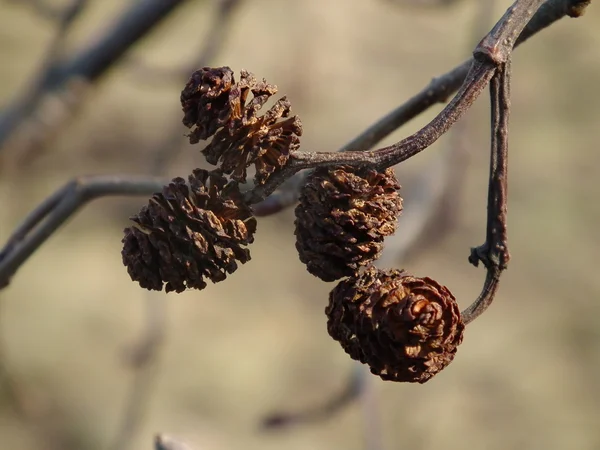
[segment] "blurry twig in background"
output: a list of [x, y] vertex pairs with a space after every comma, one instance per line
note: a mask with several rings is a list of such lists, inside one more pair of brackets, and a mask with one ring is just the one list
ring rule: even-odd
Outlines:
[[[460, 87], [464, 80], [471, 64], [471, 59], [440, 76], [435, 78], [421, 91], [369, 127], [362, 133], [343, 147], [338, 151], [364, 151], [369, 150], [390, 134], [423, 112], [436, 103], [445, 102], [448, 97]], [[581, 14], [587, 1], [582, 0], [548, 0], [540, 7], [531, 20], [523, 30], [516, 42], [515, 47], [519, 45], [540, 31], [566, 16], [576, 17]], [[261, 216], [273, 214], [294, 205], [298, 200], [299, 190], [310, 170], [293, 176], [286, 181], [269, 197], [255, 206], [255, 212], [257, 216]]]
[[302, 411], [288, 412], [281, 412], [275, 413], [264, 418], [262, 426], [267, 429], [273, 429], [326, 420], [357, 398], [361, 393], [364, 382], [364, 367], [356, 362], [352, 367], [352, 370], [342, 390], [331, 397], [321, 404], [313, 406]]
[[56, 102], [41, 101], [47, 86], [54, 75], [55, 69], [63, 55], [66, 39], [72, 26], [87, 4], [89, 0], [73, 0], [65, 8], [58, 8], [43, 1], [36, 1], [30, 0], [27, 4], [34, 7], [37, 12], [44, 17], [56, 20], [56, 31], [47, 49], [43, 59], [34, 77], [24, 89], [23, 94], [14, 104], [0, 114], [0, 136], [12, 127], [16, 127], [20, 121], [24, 119], [29, 107], [38, 103], [42, 110], [33, 120], [29, 128], [36, 129], [50, 126], [61, 121], [60, 118], [64, 116], [65, 108], [72, 104], [74, 89], [78, 89], [81, 83], [73, 84], [61, 90], [63, 101], [62, 108], [58, 107]]
[[[4, 150], [10, 140], [17, 141], [19, 151], [27, 154], [34, 149], [38, 150], [48, 143], [50, 134], [70, 117], [75, 106], [82, 102], [81, 92], [78, 88], [97, 81], [137, 41], [150, 31], [165, 18], [178, 6], [184, 3], [184, 0], [139, 0], [126, 8], [112, 25], [105, 30], [100, 38], [94, 40], [80, 51], [69, 57], [56, 58], [58, 44], [52, 45], [46, 58], [46, 62], [34, 79], [0, 114], [0, 150]], [[65, 14], [55, 40], [61, 43], [67, 29], [81, 10], [83, 2], [73, 0], [72, 14]], [[62, 108], [55, 107], [62, 102]], [[21, 155], [20, 159], [27, 158]]]
[[0, 289], [6, 287], [20, 266], [64, 223], [80, 208], [92, 200], [103, 197], [112, 196], [147, 196], [162, 189], [166, 180], [145, 176], [99, 176], [77, 177], [69, 182], [50, 196], [28, 215], [25, 219], [13, 233], [0, 253]]

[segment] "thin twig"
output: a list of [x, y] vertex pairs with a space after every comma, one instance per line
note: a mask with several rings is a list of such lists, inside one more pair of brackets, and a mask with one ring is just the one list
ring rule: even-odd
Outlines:
[[[436, 103], [445, 102], [449, 95], [456, 91], [464, 81], [471, 66], [472, 61], [468, 60], [447, 73], [432, 80], [428, 86], [404, 103], [376, 122], [354, 139], [339, 150], [342, 151], [355, 151], [368, 150], [400, 127], [419, 115]], [[547, 0], [537, 11], [530, 21], [523, 29], [514, 45], [519, 45], [540, 31], [566, 16], [575, 17], [581, 15], [585, 7], [589, 4], [589, 0]], [[260, 203], [255, 206], [255, 213], [260, 216], [274, 214], [296, 203], [298, 199], [299, 190], [308, 174], [297, 174], [280, 186], [279, 190]]]
[[167, 180], [150, 177], [127, 175], [129, 176], [84, 176], [73, 179], [49, 197], [25, 219], [9, 239], [6, 245], [0, 253], [0, 289], [7, 286], [11, 278], [25, 261], [72, 215], [80, 208], [92, 200], [103, 197], [112, 196], [145, 196], [161, 190]]
[[508, 59], [497, 71], [490, 84], [490, 90], [492, 118], [492, 128], [487, 223], [486, 239], [484, 244], [471, 250], [469, 261], [476, 266], [482, 261], [487, 270], [487, 276], [481, 293], [475, 302], [462, 313], [464, 322], [468, 324], [474, 320], [486, 310], [492, 302], [497, 290], [501, 273], [505, 270], [510, 259], [507, 240], [507, 180], [508, 158], [508, 126], [510, 107], [510, 62]]

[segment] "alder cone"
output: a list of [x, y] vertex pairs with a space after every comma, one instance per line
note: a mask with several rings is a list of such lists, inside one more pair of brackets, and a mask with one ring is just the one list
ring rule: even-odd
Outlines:
[[223, 280], [237, 269], [237, 262], [245, 263], [250, 260], [250, 253], [246, 246], [253, 242], [253, 236], [256, 230], [256, 221], [249, 206], [244, 203], [237, 182], [228, 181], [219, 173], [196, 169], [186, 183], [183, 178], [175, 178], [159, 193], [155, 194], [136, 216], [130, 218], [135, 224], [124, 231], [122, 258], [131, 278], [146, 289], [182, 292], [187, 288], [202, 289], [206, 287], [206, 278], [215, 283]]
[[277, 93], [277, 87], [264, 80], [258, 81], [253, 74], [245, 70], [241, 71], [240, 80], [236, 82], [233, 73], [229, 67], [213, 68], [206, 67], [195, 72], [181, 92], [181, 102], [184, 113], [183, 124], [191, 129], [189, 140], [193, 144], [214, 136], [202, 151], [208, 163], [219, 167], [222, 172], [239, 182], [246, 182], [248, 166], [254, 165], [256, 169], [255, 184], [262, 185], [274, 172], [283, 168], [288, 161], [291, 151], [299, 149], [300, 144], [299, 138], [302, 134], [302, 124], [298, 116], [291, 116], [291, 103], [283, 96], [264, 114], [260, 116], [259, 111], [271, 97]]
[[463, 338], [464, 326], [456, 300], [448, 289], [429, 278], [418, 278], [398, 270], [385, 271], [370, 267], [361, 274], [342, 281], [331, 291], [326, 312], [328, 319], [327, 325], [330, 336], [337, 341], [352, 358], [368, 365], [373, 373], [385, 380], [424, 383], [447, 366], [452, 361]]
[[383, 239], [395, 232], [398, 218], [402, 210], [402, 199], [399, 194], [400, 186], [391, 167], [383, 172], [368, 168], [344, 167], [329, 169], [317, 168], [307, 179], [301, 191], [300, 201], [295, 210], [296, 219], [295, 224], [296, 246], [301, 261], [307, 266], [307, 271], [325, 281], [334, 281], [353, 274], [361, 267], [369, 264], [380, 256], [383, 250]]
[[234, 73], [228, 66], [217, 68], [205, 67], [194, 72], [182, 91], [180, 98], [184, 115], [182, 122], [186, 127], [191, 128], [189, 139], [192, 144], [205, 140], [214, 135], [218, 129], [227, 124], [230, 119], [232, 109], [229, 98], [231, 88], [234, 82]]

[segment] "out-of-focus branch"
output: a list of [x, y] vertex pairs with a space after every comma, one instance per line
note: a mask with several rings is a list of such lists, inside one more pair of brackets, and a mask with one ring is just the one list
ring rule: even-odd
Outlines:
[[112, 196], [147, 196], [159, 191], [167, 181], [162, 178], [131, 176], [98, 176], [78, 177], [69, 182], [50, 196], [30, 214], [14, 232], [0, 253], [0, 289], [7, 286], [11, 278], [23, 263], [68, 219], [80, 208], [92, 200], [103, 197]]
[[[150, 31], [173, 11], [178, 6], [184, 3], [184, 0], [139, 0], [126, 9], [116, 21], [98, 38], [69, 58], [57, 59], [52, 45], [45, 64], [40, 70], [33, 81], [26, 86], [22, 94], [13, 100], [0, 114], [0, 151], [25, 121], [34, 116], [39, 106], [48, 102], [48, 97], [60, 96], [69, 91], [74, 82], [79, 85], [83, 79], [87, 83], [94, 82], [116, 63], [131, 46]], [[76, 15], [66, 14], [62, 24], [71, 24]], [[43, 134], [49, 131], [42, 126], [34, 132]], [[73, 4], [81, 8], [78, 1], [74, 0]], [[71, 11], [81, 11], [74, 6]], [[35, 141], [41, 141], [38, 135]]]
[[363, 385], [365, 382], [365, 374], [363, 365], [356, 363], [352, 365], [352, 370], [342, 390], [331, 397], [321, 404], [312, 406], [304, 410], [292, 412], [280, 412], [267, 416], [263, 421], [262, 426], [267, 429], [273, 429], [314, 422], [323, 420], [331, 417], [337, 412], [357, 398], [363, 390]]
[[[423, 112], [436, 103], [445, 102], [448, 97], [459, 88], [464, 81], [471, 65], [471, 59], [443, 75], [434, 79], [423, 90], [376, 122], [339, 150], [342, 151], [365, 151], [370, 149], [390, 134]], [[581, 15], [590, 0], [547, 0], [538, 10], [520, 34], [515, 45], [519, 45], [538, 32], [566, 16], [575, 17]], [[300, 188], [303, 184], [307, 173], [300, 173], [287, 180], [271, 196], [255, 206], [256, 215], [271, 215], [297, 203]]]

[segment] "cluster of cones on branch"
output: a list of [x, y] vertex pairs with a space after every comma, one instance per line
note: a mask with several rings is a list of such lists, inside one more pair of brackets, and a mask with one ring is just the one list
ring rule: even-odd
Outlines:
[[[188, 179], [175, 178], [149, 201], [132, 219], [132, 225], [124, 230], [122, 258], [131, 278], [145, 289], [181, 292], [187, 289], [204, 289], [207, 281], [220, 282], [251, 258], [248, 247], [253, 241], [257, 225], [251, 206], [245, 202], [239, 183], [246, 182], [250, 165], [255, 167], [254, 184], [261, 185], [285, 166], [293, 152], [298, 150], [302, 127], [300, 119], [292, 115], [290, 102], [282, 96], [263, 115], [258, 113], [277, 91], [277, 87], [242, 70], [238, 82], [229, 67], [199, 69], [194, 73], [182, 91], [183, 124], [190, 129], [190, 143], [211, 139], [202, 151], [208, 163], [218, 167], [214, 170], [195, 169]], [[326, 310], [328, 332], [352, 358], [369, 365], [372, 372], [387, 380], [424, 383], [451, 362], [462, 339], [464, 327], [456, 301], [448, 289], [429, 278], [414, 277], [403, 271], [377, 269], [372, 264], [383, 252], [385, 238], [395, 232], [402, 207], [399, 185], [392, 168], [380, 172], [367, 167], [316, 168], [309, 176], [301, 191], [300, 201], [296, 209], [296, 246], [300, 258], [311, 274], [327, 282], [341, 280], [331, 292]]]

